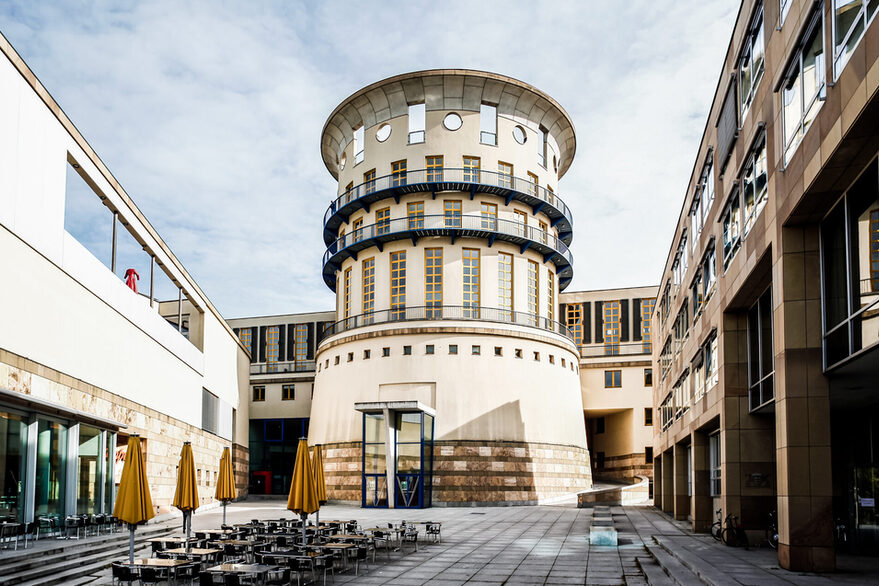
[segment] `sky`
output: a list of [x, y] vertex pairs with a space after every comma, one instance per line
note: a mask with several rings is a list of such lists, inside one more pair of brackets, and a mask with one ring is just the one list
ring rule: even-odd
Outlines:
[[577, 135], [577, 156], [556, 190], [574, 214], [574, 278], [567, 291], [659, 284], [738, 8], [737, 0], [420, 1], [342, 2], [163, 0], [138, 2], [0, 0], [0, 30], [33, 70], [225, 318], [333, 309], [334, 296], [321, 279], [322, 217], [338, 187], [320, 159], [320, 132], [327, 117], [342, 100], [365, 85], [403, 72], [436, 68], [462, 68], [494, 71], [530, 83], [556, 99], [573, 119]]

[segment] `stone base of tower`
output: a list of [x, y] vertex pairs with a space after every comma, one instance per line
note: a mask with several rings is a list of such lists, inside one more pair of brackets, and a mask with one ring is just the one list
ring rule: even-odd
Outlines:
[[[589, 452], [584, 448], [541, 443], [493, 441], [436, 441], [434, 447], [433, 482], [433, 506], [486, 506], [535, 505], [590, 489], [592, 482]], [[360, 442], [324, 444], [325, 475], [328, 498], [332, 501], [359, 504], [361, 500], [361, 477], [362, 455]]]

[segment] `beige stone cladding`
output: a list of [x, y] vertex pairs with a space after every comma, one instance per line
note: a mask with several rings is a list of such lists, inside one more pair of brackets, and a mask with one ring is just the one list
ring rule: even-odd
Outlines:
[[[229, 446], [231, 442], [169, 416], [4, 350], [0, 349], [0, 387], [38, 399], [123, 424], [128, 427], [120, 429], [120, 434], [139, 434], [145, 441], [145, 459], [149, 485], [156, 514], [162, 514], [171, 511], [180, 451], [184, 440], [192, 443], [198, 482], [199, 498], [202, 505], [212, 503], [223, 448]], [[240, 498], [247, 496], [247, 448], [237, 445], [233, 445], [233, 464]]]
[[646, 463], [644, 452], [623, 455], [606, 457], [604, 467], [602, 471], [602, 478], [617, 480], [628, 482], [633, 482], [639, 476], [644, 476], [650, 478], [653, 476], [653, 467], [652, 462]]

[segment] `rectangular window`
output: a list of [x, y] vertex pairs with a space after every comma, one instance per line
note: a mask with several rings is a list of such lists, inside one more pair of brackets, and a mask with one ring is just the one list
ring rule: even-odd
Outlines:
[[757, 142], [748, 157], [741, 180], [744, 224], [743, 237], [749, 233], [757, 217], [762, 210], [768, 198], [766, 139], [764, 134]]
[[720, 437], [719, 432], [709, 436], [709, 459], [710, 481], [710, 496], [714, 497], [722, 495], [721, 476], [721, 456]]
[[425, 295], [426, 317], [429, 319], [440, 319], [442, 316], [443, 292], [443, 248], [425, 248]]
[[391, 186], [395, 187], [399, 186], [403, 186], [407, 184], [407, 160], [399, 160], [391, 163], [392, 176], [391, 177]]
[[653, 447], [651, 446], [646, 446], [645, 449], [645, 462], [648, 466], [653, 464]]
[[789, 69], [782, 90], [783, 125], [784, 135], [784, 164], [787, 165], [800, 142], [811, 125], [824, 101], [825, 92], [824, 40], [822, 11], [817, 10]]
[[548, 270], [547, 279], [547, 312], [546, 317], [550, 322], [554, 322], [555, 294], [555, 276], [551, 270]]
[[269, 326], [266, 330], [266, 372], [277, 372], [278, 366], [277, 366], [279, 355], [279, 326]]
[[423, 229], [424, 227], [424, 201], [419, 201], [417, 202], [411, 202], [407, 204], [408, 230]]
[[361, 217], [354, 220], [352, 224], [352, 234], [353, 242], [356, 242], [362, 239], [363, 233], [361, 229], [363, 224], [363, 218]]
[[605, 378], [605, 388], [621, 388], [621, 370], [608, 370], [604, 372]]
[[653, 426], [653, 409], [650, 407], [646, 407], [644, 410], [644, 426]]
[[541, 232], [540, 239], [543, 244], [547, 244], [548, 240], [548, 226], [544, 221], [539, 221], [539, 227]]
[[[375, 257], [362, 260], [362, 313], [368, 316], [374, 311], [375, 292]], [[365, 323], [371, 323], [370, 317], [365, 317]]]
[[478, 183], [480, 182], [480, 174], [481, 162], [479, 157], [469, 156], [463, 156], [463, 181], [467, 182]]
[[481, 353], [481, 347], [478, 345], [472, 345], [471, 348], [471, 354], [474, 355], [480, 355]]
[[528, 215], [526, 212], [518, 210], [513, 210], [515, 222], [514, 227], [514, 232], [520, 236], [525, 237], [527, 233], [527, 227]]
[[527, 312], [530, 314], [529, 319], [532, 325], [536, 326], [539, 314], [539, 263], [529, 260], [528, 265], [527, 292]]
[[498, 212], [496, 204], [482, 202], [481, 205], [482, 229], [486, 230], [497, 231], [497, 226]]
[[295, 370], [299, 372], [307, 370], [307, 353], [308, 331], [308, 324], [296, 324], [294, 328], [294, 341], [293, 356], [295, 363]]
[[495, 146], [497, 145], [497, 110], [496, 106], [483, 103], [480, 107], [480, 143]]
[[374, 192], [376, 188], [376, 169], [371, 169], [363, 174], [364, 188], [365, 193], [369, 194]]
[[457, 344], [450, 344], [448, 348], [449, 354], [452, 355], [457, 355], [458, 353], [458, 348]]
[[835, 61], [834, 70], [837, 78], [861, 39], [865, 30], [875, 15], [879, 4], [876, 0], [833, 0], [833, 8], [834, 20], [833, 25], [834, 57]]
[[425, 132], [426, 124], [425, 120], [426, 108], [424, 103], [408, 105], [408, 144], [415, 144], [425, 142]]
[[750, 410], [755, 410], [774, 400], [774, 374], [771, 287], [760, 297], [758, 301], [748, 312], [748, 361], [749, 383], [749, 400]]
[[620, 319], [620, 300], [613, 300], [604, 302], [603, 310], [604, 328], [603, 334], [604, 340], [604, 355], [619, 355], [620, 351], [620, 336], [621, 332]]
[[528, 193], [536, 197], [537, 197], [538, 191], [539, 181], [537, 175], [529, 171], [527, 172], [528, 180], [528, 186], [527, 184]]
[[703, 303], [707, 302], [714, 292], [717, 277], [716, 264], [716, 247], [713, 238], [709, 244], [708, 249], [700, 266], [702, 278], [702, 299]]
[[566, 320], [566, 325], [573, 335], [575, 344], [582, 350], [583, 340], [583, 331], [584, 327], [582, 315], [583, 315], [583, 306], [579, 303], [572, 304], [567, 304], [566, 309], [567, 313]]
[[354, 130], [354, 147], [355, 165], [363, 161], [364, 157], [364, 128], [365, 127], [361, 126]]
[[501, 311], [501, 314], [506, 321], [512, 321], [513, 297], [513, 255], [508, 253], [498, 253], [498, 306]]
[[739, 90], [741, 119], [743, 120], [752, 102], [763, 76], [764, 68], [763, 9], [761, 5], [757, 10], [748, 32], [738, 69]]
[[397, 320], [404, 319], [405, 315], [406, 295], [406, 251], [391, 252], [390, 259], [391, 267], [390, 296], [391, 320]]
[[351, 314], [351, 269], [349, 266], [344, 272], [344, 318], [347, 319]]
[[282, 387], [282, 400], [295, 400], [295, 384], [283, 384]]
[[265, 386], [253, 386], [252, 389], [252, 402], [260, 402], [265, 401]]
[[723, 268], [726, 270], [739, 247], [741, 239], [741, 216], [740, 199], [738, 191], [735, 190], [724, 212], [722, 220], [723, 256]]
[[793, 0], [780, 0], [780, 5], [779, 28], [783, 24], [793, 2]]
[[652, 316], [655, 306], [656, 298], [644, 298], [641, 302], [641, 330], [642, 350], [645, 354], [652, 352]]
[[389, 233], [390, 229], [390, 208], [386, 207], [375, 211], [376, 231], [377, 236]]
[[512, 189], [513, 185], [513, 165], [505, 162], [499, 161], [498, 164], [498, 186], [503, 188]]
[[547, 156], [547, 131], [542, 126], [538, 128], [537, 135], [538, 162], [542, 167], [546, 168]]
[[439, 182], [443, 181], [443, 156], [441, 155], [425, 156], [426, 174], [426, 181], [431, 182]]
[[705, 360], [705, 387], [706, 391], [711, 389], [718, 383], [718, 344], [716, 334], [706, 343], [704, 350]]
[[648, 387], [653, 386], [652, 368], [644, 368], [644, 386]]
[[239, 331], [239, 339], [244, 347], [252, 354], [253, 353], [252, 342], [252, 328], [244, 328]]
[[462, 252], [463, 274], [463, 296], [464, 318], [479, 318], [480, 293], [480, 251], [477, 249], [472, 249], [464, 248]]
[[[604, 417], [599, 417], [595, 419], [595, 434], [601, 434], [605, 433], [605, 421]], [[603, 464], [599, 466], [599, 467], [603, 467]]]
[[444, 226], [448, 228], [462, 228], [462, 200], [444, 200]]

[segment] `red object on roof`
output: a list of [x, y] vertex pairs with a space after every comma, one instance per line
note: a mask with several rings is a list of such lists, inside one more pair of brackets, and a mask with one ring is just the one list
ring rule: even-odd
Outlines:
[[135, 269], [131, 268], [127, 268], [125, 275], [125, 282], [128, 287], [137, 294], [137, 280], [139, 280], [139, 276]]

